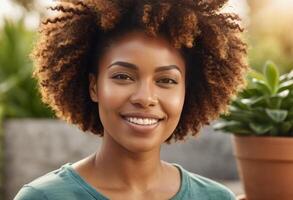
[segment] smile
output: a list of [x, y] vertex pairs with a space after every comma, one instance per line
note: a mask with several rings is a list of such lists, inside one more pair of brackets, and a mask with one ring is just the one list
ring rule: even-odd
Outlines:
[[122, 116], [123, 121], [126, 123], [128, 127], [134, 131], [135, 132], [140, 134], [138, 135], [143, 135], [148, 134], [152, 132], [158, 127], [160, 123], [163, 119], [146, 118], [136, 117], [130, 117]]
[[129, 117], [125, 117], [125, 118], [128, 122], [140, 125], [144, 125], [144, 126], [157, 124], [160, 121], [157, 119], [149, 118], [145, 118]]

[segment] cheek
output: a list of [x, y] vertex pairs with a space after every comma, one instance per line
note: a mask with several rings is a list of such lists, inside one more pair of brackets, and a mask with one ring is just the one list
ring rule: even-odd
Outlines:
[[118, 118], [117, 113], [125, 103], [127, 100], [127, 96], [126, 92], [128, 92], [121, 87], [118, 87], [114, 85], [114, 84], [107, 80], [101, 80], [100, 82], [99, 80], [98, 92], [98, 96], [99, 116], [104, 128], [108, 132], [115, 132], [117, 131], [115, 126], [113, 126], [113, 122], [114, 124]]
[[119, 87], [109, 80], [101, 80], [100, 82], [99, 80], [98, 95], [100, 106], [101, 106], [105, 109], [114, 109], [120, 107], [127, 98], [127, 92], [129, 91], [122, 87]]
[[167, 112], [170, 116], [168, 117], [176, 118], [180, 118], [180, 114], [181, 114], [184, 102], [185, 96], [185, 92], [184, 87], [175, 91], [169, 92], [171, 91], [165, 91], [160, 93], [162, 105], [166, 113]]

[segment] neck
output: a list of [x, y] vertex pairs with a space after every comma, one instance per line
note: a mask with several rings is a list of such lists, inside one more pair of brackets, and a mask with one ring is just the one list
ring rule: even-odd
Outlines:
[[116, 186], [120, 188], [125, 187], [139, 190], [149, 188], [153, 185], [159, 180], [162, 175], [163, 165], [160, 160], [160, 147], [151, 151], [135, 153], [128, 150], [117, 143], [109, 136], [105, 134], [103, 139], [103, 143], [101, 148], [99, 152], [95, 156], [93, 161], [94, 167], [97, 173], [101, 175], [107, 175], [107, 179], [112, 183], [117, 183]]

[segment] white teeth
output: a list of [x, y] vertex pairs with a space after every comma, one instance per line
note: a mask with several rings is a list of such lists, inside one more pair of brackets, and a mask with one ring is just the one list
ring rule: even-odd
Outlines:
[[144, 118], [128, 117], [126, 117], [126, 120], [132, 123], [143, 125], [151, 125], [157, 123], [159, 120], [158, 119]]

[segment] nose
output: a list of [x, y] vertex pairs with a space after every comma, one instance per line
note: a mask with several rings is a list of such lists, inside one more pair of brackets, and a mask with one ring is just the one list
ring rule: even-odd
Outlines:
[[141, 82], [133, 93], [130, 98], [130, 102], [135, 105], [140, 106], [144, 108], [151, 107], [149, 106], [154, 106], [158, 103], [158, 99], [156, 95], [155, 96], [155, 92], [151, 83], [147, 83], [147, 81], [143, 82]]

